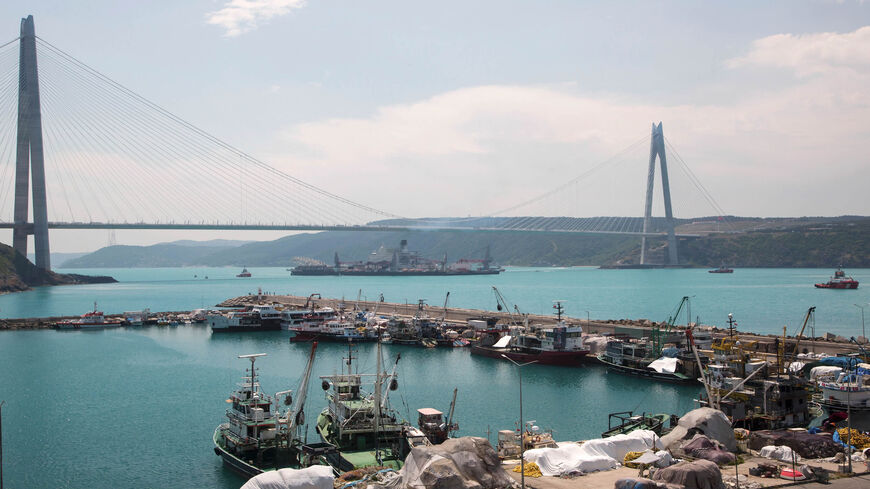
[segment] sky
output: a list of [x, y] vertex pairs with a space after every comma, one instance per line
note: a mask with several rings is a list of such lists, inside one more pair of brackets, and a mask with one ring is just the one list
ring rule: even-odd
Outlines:
[[[870, 156], [870, 1], [520, 1], [206, 0], [140, 2], [8, 0], [0, 4], [0, 44], [18, 35], [19, 18], [33, 14], [37, 35], [123, 85], [205, 131], [280, 170], [343, 197], [397, 215], [410, 217], [491, 215], [550, 190], [591, 169], [648, 136], [651, 122], [662, 121], [667, 139], [724, 213], [749, 216], [870, 215], [867, 187]], [[622, 155], [627, 160], [595, 179], [581, 180], [544, 206], [518, 209], [518, 214], [642, 215], [648, 143]], [[271, 239], [288, 233], [243, 233], [115, 231], [114, 243], [145, 244], [183, 238]], [[110, 242], [107, 231], [51, 231], [52, 251], [90, 251]], [[677, 217], [716, 215], [715, 211], [671, 171]]]

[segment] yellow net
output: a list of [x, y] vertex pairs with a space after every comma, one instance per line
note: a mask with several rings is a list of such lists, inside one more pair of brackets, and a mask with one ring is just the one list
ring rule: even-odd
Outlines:
[[645, 452], [635, 451], [630, 451], [625, 455], [624, 460], [624, 466], [631, 468], [641, 468], [642, 464], [634, 463], [630, 461], [637, 459]]
[[[870, 436], [862, 433], [852, 428], [851, 433], [851, 445], [858, 449], [862, 449], [870, 447]], [[845, 443], [849, 443], [849, 428], [842, 428], [837, 430], [841, 440]]]
[[[532, 477], [541, 477], [542, 474], [538, 465], [534, 462], [528, 462], [524, 464], [524, 475]], [[517, 465], [513, 470], [515, 472], [520, 474], [522, 465]]]

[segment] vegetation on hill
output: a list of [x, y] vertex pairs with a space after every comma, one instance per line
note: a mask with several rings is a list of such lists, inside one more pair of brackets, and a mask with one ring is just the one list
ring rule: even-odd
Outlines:
[[[341, 261], [361, 261], [381, 245], [395, 249], [403, 238], [408, 240], [408, 248], [432, 259], [455, 261], [461, 258], [482, 259], [488, 246], [492, 257], [498, 264], [518, 266], [569, 266], [629, 264], [639, 262], [640, 239], [632, 236], [582, 236], [566, 233], [522, 233], [467, 230], [461, 231], [364, 232], [343, 231], [297, 234], [266, 242], [253, 242], [239, 246], [209, 246], [170, 244], [147, 246], [112, 246], [66, 263], [68, 268], [107, 267], [241, 266], [293, 266], [299, 262], [315, 260], [331, 264], [337, 252]], [[848, 218], [752, 219], [740, 218], [741, 232], [680, 239], [680, 263], [709, 268], [723, 264], [739, 267], [870, 267], [870, 218]], [[648, 241], [648, 263], [663, 263], [668, 251], [664, 240], [652, 239]]]
[[35, 266], [26, 258], [13, 250], [10, 246], [0, 243], [0, 293], [14, 292], [28, 290], [33, 286], [74, 284], [83, 283], [105, 283], [116, 282], [112, 277], [97, 277], [74, 274], [61, 274], [43, 270]]

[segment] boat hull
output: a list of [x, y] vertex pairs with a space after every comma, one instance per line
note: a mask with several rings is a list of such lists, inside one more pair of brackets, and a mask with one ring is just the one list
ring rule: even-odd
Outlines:
[[568, 351], [549, 351], [537, 353], [533, 353], [514, 350], [507, 348], [499, 348], [476, 346], [471, 346], [471, 353], [492, 358], [503, 359], [502, 355], [518, 363], [533, 362], [544, 365], [565, 366], [578, 367], [590, 362], [590, 358], [588, 355], [588, 350]]
[[236, 472], [245, 477], [250, 478], [263, 473], [264, 471], [251, 464], [248, 463], [232, 454], [226, 450], [220, 440], [220, 428], [217, 428], [213, 436], [214, 448], [215, 453], [222, 458], [224, 464]]
[[816, 288], [831, 289], [857, 289], [859, 284], [856, 280], [851, 282], [847, 282], [831, 283], [832, 282], [824, 283], [816, 283], [815, 286]]
[[116, 322], [90, 323], [74, 323], [64, 322], [55, 324], [57, 329], [94, 330], [112, 328], [121, 327], [122, 323], [120, 321]]
[[660, 372], [650, 369], [640, 369], [608, 362], [599, 356], [597, 360], [609, 369], [621, 373], [635, 376], [651, 378], [656, 380], [674, 383], [687, 384], [693, 384], [699, 381], [694, 378], [685, 375]]
[[339, 335], [335, 335], [319, 332], [299, 331], [295, 331], [291, 329], [292, 335], [289, 339], [290, 342], [303, 342], [318, 341], [344, 343], [350, 343], [373, 342], [377, 341], [376, 337], [353, 336]]

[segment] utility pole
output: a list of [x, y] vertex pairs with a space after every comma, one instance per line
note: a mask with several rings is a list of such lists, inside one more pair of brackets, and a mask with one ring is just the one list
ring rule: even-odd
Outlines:
[[866, 344], [867, 340], [865, 329], [864, 310], [866, 306], [866, 305], [853, 304], [861, 310], [862, 330], [862, 336]]
[[524, 429], [523, 418], [522, 384], [522, 367], [537, 362], [537, 360], [521, 364], [503, 354], [501, 356], [508, 360], [516, 366], [519, 374], [519, 392], [520, 414], [520, 426], [521, 470], [521, 488], [525, 489], [524, 460], [524, 440], [523, 433]]

